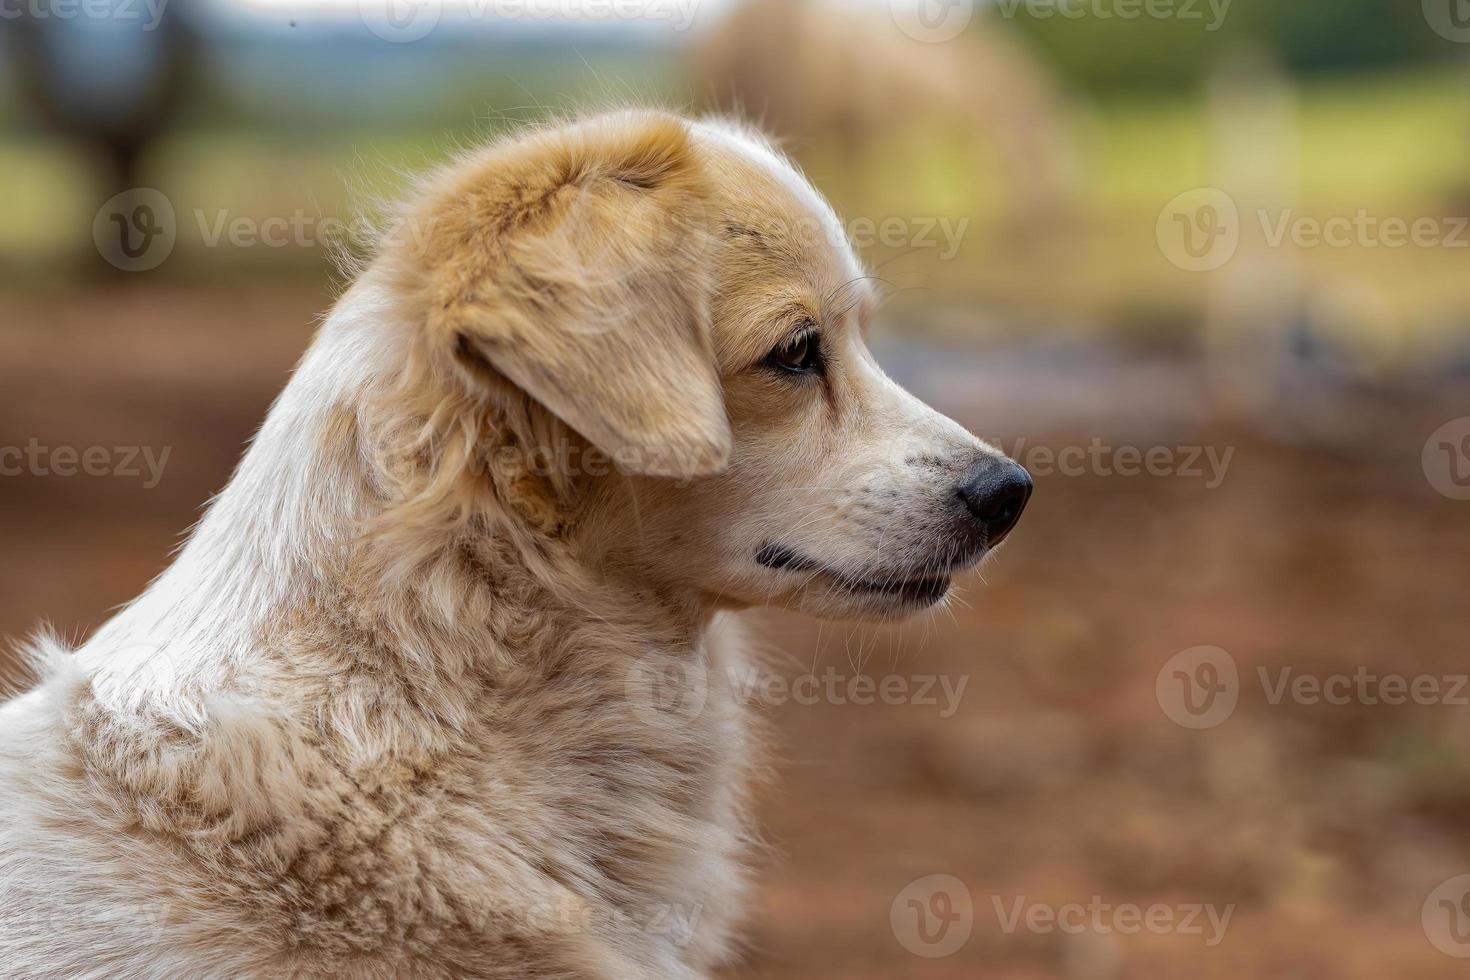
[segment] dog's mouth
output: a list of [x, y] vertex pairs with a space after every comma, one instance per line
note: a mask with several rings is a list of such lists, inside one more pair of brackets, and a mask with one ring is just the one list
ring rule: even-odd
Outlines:
[[910, 607], [921, 608], [939, 602], [949, 591], [955, 569], [927, 569], [862, 576], [833, 569], [784, 545], [768, 543], [756, 555], [757, 563], [771, 570], [814, 574], [823, 578], [837, 588], [857, 598], [867, 597]]

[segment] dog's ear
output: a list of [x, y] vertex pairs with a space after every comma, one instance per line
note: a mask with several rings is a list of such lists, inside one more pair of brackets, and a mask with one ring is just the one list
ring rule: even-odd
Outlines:
[[709, 310], [713, 285], [713, 236], [707, 226], [707, 189], [690, 136], [680, 119], [656, 113], [624, 113], [542, 132], [500, 147], [454, 174], [423, 217], [418, 261], [431, 339], [473, 384], [508, 379], [632, 473], [686, 478], [719, 472], [728, 462], [731, 437], [710, 335]]

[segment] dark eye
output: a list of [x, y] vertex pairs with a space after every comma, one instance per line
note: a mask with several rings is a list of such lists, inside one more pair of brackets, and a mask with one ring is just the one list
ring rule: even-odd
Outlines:
[[823, 363], [819, 332], [813, 329], [804, 332], [784, 342], [767, 356], [766, 363], [782, 371], [795, 374], [817, 374], [821, 372]]

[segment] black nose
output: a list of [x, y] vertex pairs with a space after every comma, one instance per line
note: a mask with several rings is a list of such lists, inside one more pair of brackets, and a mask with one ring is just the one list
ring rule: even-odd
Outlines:
[[1033, 490], [1033, 482], [1028, 472], [1018, 464], [1008, 459], [988, 458], [972, 466], [965, 475], [958, 488], [958, 494], [972, 515], [984, 528], [988, 545], [995, 546], [1016, 524]]

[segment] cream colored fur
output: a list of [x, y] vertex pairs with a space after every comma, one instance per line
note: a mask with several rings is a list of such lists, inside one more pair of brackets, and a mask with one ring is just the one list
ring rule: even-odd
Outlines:
[[[744, 708], [729, 685], [746, 653], [732, 611], [771, 601], [826, 615], [896, 615], [907, 609], [887, 594], [855, 594], [846, 574], [896, 578], [919, 566], [963, 566], [937, 514], [956, 471], [986, 449], [881, 376], [861, 340], [872, 296], [830, 210], [785, 161], [753, 132], [646, 112], [626, 112], [522, 133], [474, 153], [429, 180], [397, 216], [377, 254], [330, 315], [236, 472], [168, 571], [74, 653], [45, 638], [30, 650], [42, 679], [0, 710], [0, 974], [25, 978], [464, 977], [699, 977], [732, 955], [745, 892], [745, 790], [754, 755]], [[820, 325], [833, 364], [822, 386], [778, 378], [760, 361], [800, 316]], [[638, 678], [692, 676], [708, 679], [702, 709], [668, 718], [639, 696]], [[773, 528], [838, 572], [773, 570], [753, 560]]]

